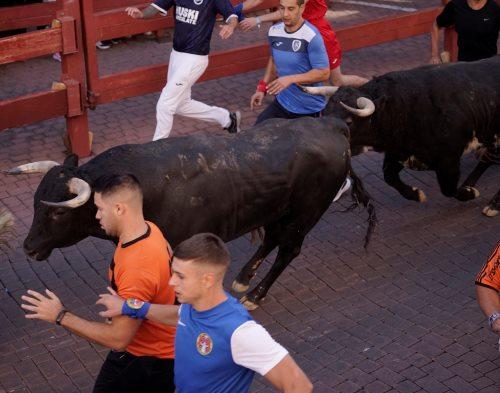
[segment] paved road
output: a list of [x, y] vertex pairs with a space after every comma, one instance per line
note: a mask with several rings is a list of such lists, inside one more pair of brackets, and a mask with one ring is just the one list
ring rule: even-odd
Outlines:
[[[254, 317], [266, 326], [277, 340], [286, 345], [314, 382], [316, 392], [448, 392], [497, 392], [500, 383], [498, 337], [490, 333], [476, 305], [473, 284], [474, 275], [499, 237], [500, 220], [483, 217], [479, 212], [500, 184], [500, 174], [497, 168], [491, 169], [478, 184], [482, 195], [476, 200], [463, 204], [440, 196], [433, 173], [405, 172], [406, 181], [424, 189], [429, 200], [426, 204], [417, 204], [402, 199], [382, 181], [380, 154], [371, 153], [354, 159], [354, 167], [375, 199], [380, 223], [368, 253], [362, 248], [366, 212], [341, 213], [350, 203], [345, 197], [332, 206], [307, 238], [300, 256], [283, 273]], [[0, 207], [7, 207], [15, 214], [18, 236], [11, 242], [12, 250], [0, 249], [0, 392], [89, 392], [107, 350], [52, 326], [25, 320], [18, 304], [20, 295], [28, 288], [40, 289], [48, 287], [60, 295], [67, 307], [83, 316], [98, 319], [93, 303], [106, 286], [106, 269], [114, 249], [110, 243], [96, 239], [87, 239], [72, 247], [55, 251], [47, 261], [34, 263], [25, 257], [20, 247], [31, 223], [33, 194], [40, 180], [39, 175], [10, 177], [0, 175]], [[154, 112], [158, 93], [100, 106], [89, 115], [94, 139], [93, 152], [99, 153], [119, 142], [145, 142], [151, 138], [155, 126]], [[60, 141], [65, 121], [56, 119], [0, 133], [0, 169], [32, 160], [52, 159], [62, 161], [64, 157]], [[424, 64], [429, 56], [428, 37], [424, 36], [346, 53], [343, 70], [371, 76], [392, 70]], [[194, 98], [232, 109], [243, 109], [244, 127], [250, 126], [257, 116], [246, 107], [261, 72], [253, 72], [197, 85], [193, 93]], [[0, 68], [0, 98], [44, 88], [58, 76], [57, 65], [48, 57]], [[137, 38], [100, 53], [102, 73], [115, 72], [125, 67], [166, 59], [166, 46]], [[344, 3], [335, 5], [339, 25], [389, 14], [395, 10]], [[230, 243], [233, 263], [228, 279], [228, 285], [254, 249], [246, 237]], [[206, 124], [176, 118], [173, 135], [181, 135], [208, 129]], [[381, 4], [420, 8], [431, 5], [432, 1], [380, 1]], [[255, 393], [271, 391], [261, 378], [257, 378], [252, 388]], [[470, 170], [475, 163], [471, 156], [463, 162], [464, 171]], [[258, 276], [263, 277], [275, 254], [261, 268]], [[226, 46], [215, 39], [214, 44], [222, 48]]]

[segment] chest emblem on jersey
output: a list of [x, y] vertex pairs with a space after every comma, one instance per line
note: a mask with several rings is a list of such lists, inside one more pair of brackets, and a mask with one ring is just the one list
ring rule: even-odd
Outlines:
[[200, 333], [196, 341], [196, 346], [199, 353], [204, 356], [210, 354], [213, 348], [213, 342], [211, 338], [208, 334], [204, 333]]
[[178, 6], [176, 6], [176, 20], [186, 23], [194, 25], [198, 24], [197, 23], [198, 18], [199, 14], [199, 11], [190, 9], [184, 7]]
[[193, 0], [195, 5], [201, 5], [203, 2], [203, 0]]
[[302, 44], [300, 40], [293, 40], [292, 43], [292, 48], [294, 52], [296, 52], [301, 48], [301, 44]]

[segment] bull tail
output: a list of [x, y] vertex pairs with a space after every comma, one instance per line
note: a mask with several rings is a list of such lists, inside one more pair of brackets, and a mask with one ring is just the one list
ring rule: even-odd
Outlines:
[[361, 180], [356, 174], [352, 168], [350, 164], [349, 170], [350, 176], [352, 180], [352, 185], [351, 196], [354, 202], [352, 206], [347, 210], [352, 210], [362, 204], [364, 208], [368, 210], [368, 226], [365, 238], [364, 248], [366, 249], [368, 246], [373, 233], [377, 224], [377, 219], [374, 205], [373, 204], [372, 199], [368, 193], [365, 189]]

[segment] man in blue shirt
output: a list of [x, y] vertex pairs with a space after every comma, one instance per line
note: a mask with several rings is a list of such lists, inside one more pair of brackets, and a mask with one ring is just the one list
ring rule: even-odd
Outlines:
[[322, 81], [327, 81], [329, 77], [329, 61], [322, 37], [316, 28], [302, 18], [302, 13], [306, 4], [304, 0], [280, 0], [280, 9], [283, 21], [271, 27], [268, 34], [272, 55], [269, 61], [263, 78], [259, 83], [257, 90], [251, 99], [251, 108], [261, 105], [266, 93], [276, 95], [276, 99], [258, 116], [256, 124], [270, 118], [295, 118], [305, 116], [319, 117], [326, 104], [326, 98], [319, 96], [314, 96], [301, 91], [297, 84], [305, 84], [315, 86], [320, 86]]
[[275, 341], [263, 327], [255, 322], [244, 307], [223, 289], [223, 279], [230, 262], [230, 257], [224, 242], [214, 234], [202, 233], [189, 238], [175, 248], [172, 264], [172, 276], [170, 280], [181, 306], [151, 304], [131, 299], [125, 300], [113, 295], [100, 295], [100, 300], [96, 303], [105, 305], [107, 309], [99, 314], [105, 317], [124, 315], [148, 319], [170, 325], [177, 325], [175, 344], [175, 384], [178, 393], [198, 393], [202, 392], [237, 393], [248, 392], [255, 372], [261, 374], [279, 390], [285, 392], [312, 393], [312, 384], [285, 349]]
[[133, 18], [139, 19], [152, 17], [160, 13], [165, 15], [172, 6], [175, 10], [175, 23], [173, 45], [168, 67], [167, 84], [163, 89], [157, 104], [157, 124], [153, 140], [169, 137], [173, 122], [173, 115], [177, 114], [219, 124], [230, 133], [238, 132], [241, 120], [240, 112], [230, 112], [226, 109], [214, 106], [210, 106], [198, 101], [191, 99], [191, 89], [195, 82], [202, 76], [208, 65], [208, 56], [210, 49], [210, 41], [214, 27], [217, 14], [221, 14], [227, 23], [220, 29], [219, 36], [223, 39], [229, 38], [237, 25], [237, 17], [229, 0], [154, 0], [156, 1], [142, 11], [134, 7], [130, 7], [126, 9], [127, 14]]

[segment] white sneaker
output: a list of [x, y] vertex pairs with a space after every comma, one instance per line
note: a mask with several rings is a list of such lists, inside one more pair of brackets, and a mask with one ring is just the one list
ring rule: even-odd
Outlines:
[[334, 202], [338, 201], [343, 194], [345, 192], [349, 190], [351, 186], [351, 181], [349, 177], [346, 177], [346, 178], [342, 186], [335, 197], [333, 201]]
[[52, 57], [53, 57], [53, 59], [59, 62], [61, 62], [61, 56], [59, 52], [55, 52], [57, 53], [54, 53]]

